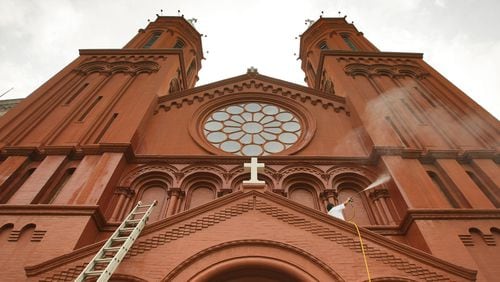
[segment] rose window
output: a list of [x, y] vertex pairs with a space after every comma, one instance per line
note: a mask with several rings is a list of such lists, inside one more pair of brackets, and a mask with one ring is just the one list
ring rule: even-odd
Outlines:
[[301, 134], [301, 124], [295, 115], [288, 111], [277, 106], [265, 103], [257, 103], [253, 102], [229, 105], [214, 112], [209, 116], [204, 125], [204, 134], [208, 141], [214, 146], [226, 152], [244, 156], [258, 156], [267, 155], [280, 152], [292, 146], [299, 138]]

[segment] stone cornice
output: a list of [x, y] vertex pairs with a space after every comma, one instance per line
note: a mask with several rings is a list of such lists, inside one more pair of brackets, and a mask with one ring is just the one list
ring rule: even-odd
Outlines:
[[323, 60], [323, 57], [330, 56], [335, 56], [339, 57], [344, 56], [354, 57], [383, 58], [400, 58], [409, 59], [407, 58], [416, 59], [423, 59], [423, 53], [398, 52], [374, 52], [356, 51], [334, 50], [322, 50], [321, 55], [321, 60]]
[[[33, 159], [43, 159], [43, 157], [50, 155], [67, 155], [71, 159], [80, 159], [87, 155], [98, 155], [109, 152], [118, 153], [124, 153], [129, 163], [147, 163], [160, 161], [166, 161], [170, 163], [189, 163], [195, 161], [204, 161], [225, 164], [233, 164], [240, 163], [248, 160], [245, 157], [235, 156], [195, 155], [170, 155], [138, 154], [134, 154], [131, 144], [127, 143], [121, 144], [108, 144], [75, 146], [44, 146], [40, 147], [24, 146], [12, 146], [4, 147], [0, 153], [0, 157], [4, 158], [10, 156], [28, 156]], [[264, 162], [271, 164], [287, 164], [291, 162], [304, 161], [316, 164], [340, 164], [344, 162], [354, 164], [376, 164], [380, 156], [398, 156], [409, 159], [417, 159], [427, 162], [431, 162], [437, 159], [453, 159], [463, 162], [468, 162], [474, 159], [490, 159], [498, 163], [500, 162], [500, 153], [489, 149], [459, 152], [455, 150], [444, 151], [427, 151], [394, 147], [378, 147], [373, 150], [371, 154], [364, 157], [345, 157], [299, 156], [267, 156], [261, 157]]]
[[500, 209], [409, 209], [399, 225], [379, 225], [363, 226], [367, 229], [382, 235], [392, 235], [401, 236], [406, 234], [409, 228], [415, 221], [420, 220], [446, 221], [447, 220], [473, 220], [496, 219], [500, 219]]
[[95, 55], [93, 56], [99, 55], [103, 56], [124, 55], [157, 55], [168, 54], [182, 56], [182, 49], [174, 48], [149, 49], [127, 48], [125, 49], [80, 49], [79, 52], [80, 55]]
[[[206, 161], [211, 163], [230, 164], [240, 163], [248, 159], [240, 156], [193, 155], [167, 155], [145, 154], [136, 154], [133, 150], [131, 143], [110, 143], [108, 144], [99, 144], [63, 146], [43, 146], [39, 147], [29, 146], [7, 146], [2, 149], [0, 153], [0, 157], [3, 158], [10, 156], [28, 156], [33, 159], [41, 159], [48, 155], [67, 155], [71, 159], [80, 159], [87, 155], [98, 155], [109, 152], [116, 153], [124, 153], [129, 163], [147, 163], [160, 161], [166, 161], [170, 163], [189, 163], [199, 161]], [[342, 162], [354, 164], [365, 164], [363, 165], [376, 164], [380, 156], [398, 156], [409, 159], [418, 159], [424, 162], [431, 162], [438, 159], [454, 159], [461, 162], [469, 162], [474, 159], [490, 159], [498, 163], [500, 162], [500, 152], [490, 149], [465, 151], [451, 150], [428, 151], [413, 149], [406, 149], [402, 147], [374, 147], [370, 155], [363, 157], [350, 157], [310, 156], [297, 156], [293, 155], [285, 156], [264, 156], [260, 158], [267, 163], [272, 164], [287, 164], [291, 162], [303, 161], [316, 164], [341, 164]]]
[[95, 222], [97, 226], [100, 230], [105, 230], [106, 220], [104, 216], [98, 206], [81, 206], [59, 205], [40, 204], [34, 205], [16, 205], [0, 204], [0, 215], [15, 215], [52, 216], [56, 215], [73, 216], [88, 216], [92, 217]]
[[407, 212], [400, 225], [399, 230], [400, 234], [406, 234], [409, 228], [415, 221], [420, 220], [430, 220], [434, 221], [443, 220], [473, 220], [496, 219], [500, 219], [500, 209], [445, 209], [447, 210], [439, 209], [411, 209], [407, 211]]

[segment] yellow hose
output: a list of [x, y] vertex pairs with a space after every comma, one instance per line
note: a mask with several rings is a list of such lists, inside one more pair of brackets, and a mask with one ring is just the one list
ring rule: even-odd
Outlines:
[[347, 221], [353, 224], [355, 226], [359, 239], [362, 252], [364, 261], [367, 274], [368, 278], [368, 282], [371, 282], [371, 278], [369, 270], [366, 256], [364, 248], [364, 246], [360, 232], [358, 227], [357, 224], [352, 221]]

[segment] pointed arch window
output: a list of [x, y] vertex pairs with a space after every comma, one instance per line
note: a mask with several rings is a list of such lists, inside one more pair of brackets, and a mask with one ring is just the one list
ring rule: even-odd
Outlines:
[[470, 207], [470, 206], [465, 199], [466, 198], [462, 199], [464, 195], [458, 195], [459, 191], [454, 191], [447, 186], [439, 176], [436, 172], [428, 170], [427, 174], [431, 179], [434, 184], [443, 194], [450, 205], [454, 208], [466, 207]]
[[23, 185], [34, 172], [36, 169], [36, 167], [31, 167], [23, 173], [21, 177], [17, 180], [19, 181], [14, 182], [10, 188], [11, 189], [5, 189], [2, 191], [0, 191], [0, 204], [6, 203], [15, 192]]
[[307, 71], [311, 78], [311, 79], [315, 79], [316, 75], [316, 74], [312, 65], [310, 62], [308, 62], [307, 67]]
[[177, 48], [180, 49], [184, 47], [185, 46], [185, 42], [182, 39], [178, 38], [174, 46], [173, 47], [173, 48]]
[[187, 71], [187, 77], [191, 77], [190, 76], [193, 72], [196, 66], [195, 60], [193, 59], [190, 64]]
[[151, 48], [153, 44], [157, 41], [161, 34], [161, 32], [154, 32], [148, 40], [143, 46], [143, 48], [147, 48], [145, 49]]
[[170, 82], [169, 89], [168, 93], [171, 94], [177, 92], [181, 90], [181, 85], [178, 79], [177, 78], [173, 78]]
[[318, 45], [318, 47], [322, 50], [328, 50], [329, 48], [326, 42], [327, 41], [322, 40], [324, 41], [321, 41]]
[[478, 178], [476, 174], [470, 170], [466, 170], [466, 172], [471, 179], [476, 185], [486, 196], [494, 205], [495, 207], [500, 208], [500, 199], [499, 201], [500, 195], [500, 189], [496, 189], [494, 190], [487, 186], [482, 180]]
[[353, 51], [357, 51], [358, 49], [354, 43], [353, 42], [349, 34], [342, 34], [341, 36], [343, 40], [349, 48]]
[[52, 190], [49, 196], [47, 199], [46, 203], [50, 203], [49, 204], [53, 203], [56, 198], [66, 184], [69, 180], [73, 174], [75, 172], [76, 168], [68, 168], [60, 179], [57, 184]]

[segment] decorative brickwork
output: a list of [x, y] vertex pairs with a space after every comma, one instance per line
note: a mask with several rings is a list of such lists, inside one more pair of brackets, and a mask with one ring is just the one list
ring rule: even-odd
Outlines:
[[[299, 228], [310, 232], [325, 239], [329, 240], [358, 253], [361, 253], [361, 247], [358, 240], [354, 240], [352, 236], [348, 236], [332, 229], [322, 226], [298, 216], [289, 213], [277, 207], [271, 205], [261, 200], [257, 200], [256, 205], [257, 210], [274, 217], [282, 221]], [[450, 281], [450, 279], [430, 270], [388, 253], [372, 245], [365, 244], [364, 247], [367, 256], [397, 269], [405, 272], [421, 280], [428, 281]]]
[[[324, 94], [321, 92], [314, 95], [308, 94], [290, 89], [286, 89], [281, 87], [277, 87], [273, 84], [257, 80], [241, 81], [229, 87], [225, 87], [220, 89], [214, 89], [208, 92], [185, 95], [170, 95], [164, 98], [162, 102], [159, 105], [155, 113], [159, 113], [160, 110], [167, 111], [174, 109], [178, 109], [185, 105], [190, 105], [197, 101], [199, 103], [207, 100], [211, 100], [219, 97], [235, 93], [249, 91], [255, 91], [257, 90], [289, 98], [301, 102], [308, 102], [314, 105], [320, 104], [325, 109], [331, 108], [336, 112], [344, 111], [347, 115], [349, 113], [342, 100], [338, 99], [338, 97]], [[259, 78], [263, 76], [258, 75]]]
[[[485, 234], [478, 229], [476, 228], [471, 228], [469, 234], [459, 235], [458, 236], [464, 245], [465, 246], [469, 246], [467, 247], [474, 246], [480, 244], [485, 244], [488, 246], [497, 246], [497, 243], [493, 234]], [[472, 236], [472, 232], [478, 235], [482, 238], [483, 242], [479, 242]]]
[[41, 242], [44, 236], [47, 231], [45, 230], [38, 230], [36, 229], [36, 225], [32, 224], [30, 224], [25, 226], [19, 230], [11, 230], [8, 236], [8, 241], [11, 242], [17, 242], [21, 236], [25, 233], [27, 228], [34, 228], [33, 232], [32, 233], [30, 239], [31, 242]]
[[[139, 255], [175, 240], [179, 239], [217, 224], [247, 212], [253, 208], [253, 200], [249, 200], [243, 203], [237, 204], [203, 217], [194, 221], [186, 223], [178, 227], [172, 229], [168, 229], [162, 232], [144, 240], [137, 240], [127, 254], [124, 260], [131, 257]], [[49, 277], [42, 279], [43, 282], [54, 281], [70, 281], [76, 278], [81, 271], [85, 268], [85, 265], [79, 265], [56, 273]]]

